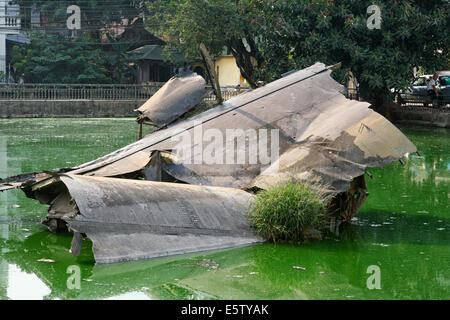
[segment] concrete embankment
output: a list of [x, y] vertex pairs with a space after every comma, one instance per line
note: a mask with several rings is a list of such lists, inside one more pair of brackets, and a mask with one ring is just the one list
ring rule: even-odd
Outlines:
[[44, 117], [132, 117], [137, 115], [134, 110], [140, 107], [147, 100], [122, 100], [118, 101], [98, 100], [25, 100], [21, 101], [13, 100], [2, 100], [0, 103], [0, 118], [21, 118]]
[[450, 108], [445, 108], [441, 110], [433, 108], [418, 107], [408, 106], [394, 106], [390, 111], [393, 121], [398, 123], [405, 124], [411, 124], [429, 126], [448, 128], [450, 127]]

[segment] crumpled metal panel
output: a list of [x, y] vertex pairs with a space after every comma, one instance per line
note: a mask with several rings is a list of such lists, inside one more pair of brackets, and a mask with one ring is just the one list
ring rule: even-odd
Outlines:
[[[418, 151], [416, 147], [390, 122], [369, 108], [369, 103], [348, 100], [343, 95], [344, 88], [330, 77], [331, 71], [320, 62], [310, 67], [290, 74], [263, 87], [240, 95], [195, 117], [172, 124], [166, 128], [156, 131], [140, 140], [108, 155], [74, 168], [61, 170], [66, 175], [59, 178], [45, 173], [19, 176], [1, 181], [0, 190], [21, 186], [28, 196], [50, 205], [47, 224], [51, 230], [58, 231], [65, 227], [62, 218], [75, 233], [71, 251], [76, 255], [81, 249], [80, 234], [87, 234], [94, 244], [94, 255], [98, 263], [105, 263], [230, 247], [253, 243], [260, 240], [251, 230], [245, 217], [251, 195], [241, 190], [218, 188], [227, 187], [242, 189], [255, 187], [265, 189], [291, 179], [319, 180], [329, 185], [331, 193], [338, 194], [337, 199], [348, 199], [361, 192], [365, 185], [363, 177], [366, 167], [380, 167], [400, 159], [404, 154]], [[227, 129], [242, 129], [241, 137], [248, 138], [246, 143], [231, 151], [234, 156], [247, 153], [249, 146], [254, 146], [256, 142], [246, 136], [246, 130], [278, 129], [279, 157], [269, 165], [261, 164], [193, 164], [181, 163], [172, 150], [177, 147], [190, 147], [193, 156], [196, 152], [196, 143], [173, 139], [183, 135], [196, 136], [200, 128], [201, 134], [213, 128], [225, 137]], [[145, 171], [150, 179], [162, 177], [159, 168], [176, 180], [190, 184], [164, 183], [127, 179], [112, 179], [103, 177], [136, 177], [135, 172]], [[164, 109], [169, 114], [152, 117], [147, 118], [164, 125], [173, 120], [172, 111], [178, 114], [178, 106], [171, 111]], [[343, 207], [350, 219], [365, 199], [364, 194], [360, 200]], [[75, 214], [66, 194], [61, 194], [61, 184], [65, 185], [75, 201], [80, 214]], [[215, 152], [221, 156], [230, 152], [225, 144]], [[159, 96], [160, 101], [167, 103], [166, 97], [174, 93], [170, 91]], [[352, 182], [357, 193], [347, 193]], [[183, 97], [173, 97], [174, 107]], [[199, 81], [194, 87], [201, 91]]]
[[142, 168], [146, 166], [150, 162], [151, 156], [148, 152], [137, 152], [125, 158], [113, 163], [106, 167], [101, 168], [92, 173], [86, 175], [105, 176], [118, 176], [134, 172], [136, 171], [136, 168]]
[[38, 173], [34, 173], [22, 174], [20, 175], [4, 179], [0, 179], [0, 192], [15, 189], [36, 183], [49, 178], [52, 175], [44, 172], [42, 173]]
[[197, 186], [172, 183], [153, 182], [137, 180], [68, 175], [60, 177], [79, 209], [79, 213], [74, 216], [70, 214], [61, 218], [66, 221], [68, 226], [75, 234], [71, 251], [79, 254], [81, 239], [78, 234], [85, 234], [92, 240], [94, 256], [97, 263], [108, 263], [149, 258], [200, 251], [233, 247], [260, 242], [262, 239], [254, 234], [247, 220], [247, 211], [252, 197], [249, 193], [236, 189]]
[[18, 183], [13, 183], [15, 184], [5, 184], [0, 186], [0, 192], [1, 192], [13, 189], [17, 189], [22, 184]]
[[169, 124], [193, 108], [200, 103], [202, 98], [206, 92], [206, 83], [202, 76], [192, 73], [191, 75], [183, 77], [173, 77], [145, 103], [137, 111], [141, 114], [139, 119], [143, 119], [146, 123], [159, 127], [163, 127]]
[[[345, 99], [343, 95], [344, 88], [330, 77], [331, 71], [326, 68], [324, 64], [318, 63], [310, 67], [290, 74], [261, 88], [240, 95], [224, 103], [195, 117], [175, 124], [166, 129], [157, 131], [141, 140], [111, 154], [75, 168], [72, 174], [95, 174], [101, 168], [106, 176], [109, 166], [138, 152], [150, 153], [156, 150], [171, 150], [181, 142], [172, 140], [184, 129], [193, 137], [201, 122], [203, 132], [209, 129], [218, 129], [225, 135], [226, 129], [278, 129], [280, 133], [279, 142], [279, 160], [276, 164], [280, 170], [274, 175], [267, 175], [268, 167], [260, 164], [252, 165], [221, 165], [169, 163], [164, 165], [164, 169], [177, 179], [188, 183], [195, 184], [240, 188], [249, 188], [254, 187], [267, 188], [292, 177], [308, 179], [314, 176], [332, 186], [335, 193], [344, 192], [348, 189], [352, 179], [364, 174], [365, 168], [383, 166], [400, 159], [404, 154], [418, 151], [416, 147], [390, 122], [369, 108], [369, 103]], [[236, 155], [247, 150], [235, 150]], [[225, 148], [218, 153], [227, 153]], [[192, 153], [196, 152], [192, 143]]]

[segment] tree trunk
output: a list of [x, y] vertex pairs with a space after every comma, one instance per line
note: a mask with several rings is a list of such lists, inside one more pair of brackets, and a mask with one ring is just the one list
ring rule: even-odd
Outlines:
[[254, 72], [254, 66], [252, 62], [252, 57], [253, 57], [252, 53], [248, 51], [243, 42], [242, 39], [232, 39], [228, 44], [228, 48], [231, 52], [236, 60], [236, 63], [239, 68], [242, 75], [249, 84], [251, 88], [257, 88], [256, 79], [253, 78]]

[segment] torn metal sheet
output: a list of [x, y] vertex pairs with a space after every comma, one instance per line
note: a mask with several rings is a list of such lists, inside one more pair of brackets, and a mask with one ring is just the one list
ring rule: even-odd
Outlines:
[[[138, 141], [101, 158], [62, 172], [71, 174], [112, 177], [121, 177], [132, 174], [149, 179], [155, 179], [144, 174], [150, 170], [151, 157], [161, 150], [163, 161], [156, 161], [165, 175], [176, 181], [192, 184], [250, 189], [255, 188], [266, 189], [279, 183], [295, 179], [306, 180], [314, 178], [331, 187], [330, 192], [337, 194], [347, 192], [352, 181], [365, 173], [367, 167], [380, 167], [400, 159], [405, 154], [417, 151], [416, 147], [390, 122], [369, 108], [369, 103], [345, 99], [343, 87], [330, 77], [331, 71], [323, 64], [317, 63], [310, 67], [290, 74], [261, 88], [244, 93], [194, 117], [176, 123], [165, 129], [158, 130]], [[262, 163], [260, 156], [255, 163], [227, 164], [226, 156], [231, 154], [233, 160], [245, 153], [249, 159], [258, 141], [247, 134], [249, 129], [257, 132], [267, 130], [267, 150], [272, 144], [272, 136], [268, 131], [278, 130], [276, 157], [270, 151], [271, 163]], [[198, 153], [198, 141], [194, 141], [199, 132], [205, 150], [211, 142], [204, 141], [202, 134], [210, 130], [218, 131], [226, 140], [227, 130], [234, 130], [236, 135], [231, 147], [225, 141], [213, 151], [223, 158], [223, 164], [201, 162], [196, 164], [195, 157]], [[178, 148], [189, 149], [192, 155], [190, 163], [180, 160], [174, 150]], [[182, 140], [183, 136], [190, 136], [189, 141]], [[237, 143], [243, 139], [246, 143]], [[162, 177], [161, 171], [157, 176]]]
[[69, 175], [59, 177], [57, 182], [42, 185], [30, 192], [38, 199], [44, 194], [52, 194], [59, 193], [60, 200], [51, 200], [47, 222], [49, 226], [63, 224], [74, 233], [71, 250], [74, 255], [80, 254], [82, 240], [81, 235], [85, 234], [93, 243], [94, 256], [97, 263], [108, 263], [133, 260], [246, 245], [262, 241], [252, 230], [247, 219], [247, 210], [253, 195], [237, 189], [197, 186], [182, 184], [155, 182], [135, 180]]
[[[110, 154], [74, 168], [61, 170], [66, 176], [43, 180], [35, 175], [7, 179], [8, 186], [20, 186], [28, 196], [51, 205], [45, 224], [53, 231], [60, 231], [69, 226], [75, 233], [72, 252], [79, 253], [80, 235], [85, 233], [94, 241], [94, 253], [100, 262], [111, 262], [241, 245], [255, 240], [242, 217], [247, 208], [236, 209], [236, 204], [241, 205], [252, 195], [239, 190], [267, 189], [280, 183], [295, 180], [312, 180], [323, 183], [334, 196], [330, 207], [347, 222], [357, 213], [367, 196], [364, 176], [367, 167], [381, 167], [401, 159], [405, 154], [417, 152], [416, 147], [390, 122], [369, 108], [369, 103], [347, 100], [343, 94], [345, 88], [330, 77], [331, 70], [320, 62], [308, 68], [289, 73], [284, 77], [265, 86], [242, 94], [196, 116], [176, 122]], [[213, 151], [216, 162], [204, 161], [205, 150]], [[161, 115], [161, 124], [168, 123], [174, 114]], [[136, 179], [168, 181], [173, 183], [144, 182]], [[204, 137], [207, 132], [215, 132], [214, 146], [211, 137]], [[191, 157], [180, 157], [179, 149]], [[166, 95], [162, 93], [158, 99], [165, 101]], [[231, 139], [227, 136], [230, 130], [234, 133]], [[265, 131], [267, 140], [260, 140]], [[211, 186], [236, 189], [218, 189]], [[103, 177], [114, 177], [123, 179], [108, 179]], [[234, 161], [243, 157], [244, 162]], [[168, 97], [175, 93], [167, 92]]]
[[173, 77], [145, 103], [137, 110], [140, 114], [138, 121], [144, 121], [145, 123], [159, 127], [163, 127], [171, 123], [193, 108], [200, 103], [206, 91], [206, 83], [204, 79], [195, 73], [192, 73], [191, 75], [183, 77]]
[[37, 183], [43, 180], [47, 179], [52, 176], [51, 174], [43, 172], [44, 173], [35, 173], [23, 174], [13, 177], [5, 179], [0, 179], [0, 192], [15, 189], [36, 183]]
[[[190, 141], [184, 145], [180, 138], [187, 133], [193, 138], [200, 125], [203, 133], [209, 130], [219, 130], [225, 138], [227, 129], [243, 129], [237, 138], [249, 139], [245, 132], [249, 129], [257, 131], [262, 129], [279, 130], [278, 158], [269, 165], [265, 165], [260, 162], [253, 164], [190, 164], [178, 161], [174, 154], [171, 162], [163, 162], [163, 169], [179, 181], [194, 184], [240, 188], [266, 188], [291, 179], [309, 179], [314, 177], [331, 186], [336, 194], [348, 190], [352, 180], [364, 174], [366, 167], [380, 167], [400, 159], [403, 155], [417, 151], [416, 147], [391, 123], [382, 116], [370, 109], [368, 103], [345, 99], [343, 94], [344, 88], [330, 77], [331, 71], [322, 64], [318, 63], [311, 67], [295, 72], [263, 87], [240, 95], [218, 106], [199, 115], [148, 135], [144, 139], [106, 156], [75, 168], [71, 174], [112, 176], [113, 172], [107, 169], [118, 161], [125, 159], [140, 151], [149, 154], [155, 151], [165, 151], [183, 147], [190, 148], [193, 158], [196, 152], [194, 143]], [[233, 152], [236, 160], [238, 154], [249, 153], [250, 147], [255, 141], [251, 141], [234, 150], [228, 150], [225, 143], [214, 151], [222, 155]], [[143, 169], [136, 166], [135, 170]]]
[[119, 176], [131, 173], [136, 171], [136, 168], [143, 168], [149, 163], [151, 159], [151, 155], [146, 152], [137, 152], [130, 156], [115, 162], [106, 168], [100, 168], [96, 173], [97, 176]]

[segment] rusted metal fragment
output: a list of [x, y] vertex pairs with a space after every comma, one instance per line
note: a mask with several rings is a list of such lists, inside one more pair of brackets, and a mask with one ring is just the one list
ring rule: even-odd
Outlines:
[[5, 184], [0, 186], [0, 192], [9, 190], [18, 188], [23, 184], [19, 183], [14, 183], [10, 184]]
[[[313, 84], [318, 87], [324, 87], [328, 94], [336, 95], [343, 88], [327, 75], [324, 83], [314, 77], [330, 71], [322, 64], [318, 64], [271, 83], [261, 88], [241, 94], [212, 109], [208, 110], [197, 116], [175, 124], [166, 129], [156, 131], [140, 140], [113, 153], [74, 168], [72, 174], [85, 174], [118, 161], [140, 151], [150, 152], [154, 150], [172, 150], [179, 143], [172, 140], [182, 136], [186, 131], [193, 136], [193, 129], [198, 127], [201, 122], [204, 131], [210, 128], [216, 128], [222, 131], [229, 129], [247, 129], [270, 128], [270, 124], [275, 120], [281, 120], [287, 116], [291, 116], [295, 109], [301, 110], [305, 104], [311, 108], [318, 99], [326, 99], [327, 95], [320, 97], [323, 90], [316, 92], [310, 92]], [[217, 172], [223, 169], [223, 165], [209, 165], [211, 171]], [[286, 107], [292, 105], [290, 109]]]
[[[55, 199], [66, 199], [67, 205], [56, 207], [52, 204], [49, 213], [60, 207], [64, 210], [57, 215], [53, 213], [51, 217], [67, 224], [67, 229], [74, 232], [71, 250], [76, 256], [81, 250], [80, 234], [85, 234], [93, 243], [94, 256], [97, 263], [107, 263], [143, 259], [199, 251], [219, 249], [251, 244], [263, 241], [260, 237], [254, 234], [247, 220], [247, 210], [252, 198], [251, 194], [237, 189], [195, 186], [191, 185], [122, 179], [68, 175], [60, 177], [60, 182], [48, 185], [33, 192], [56, 194], [56, 188], [62, 192]], [[72, 206], [72, 199], [76, 206], [77, 214], [63, 209]]]
[[51, 177], [51, 174], [43, 172], [44, 173], [38, 173], [34, 173], [22, 174], [17, 176], [11, 177], [4, 179], [0, 179], [0, 192], [18, 188], [23, 187], [37, 183], [50, 177]]
[[[284, 77], [265, 86], [242, 94], [196, 116], [176, 123], [155, 132], [138, 141], [110, 154], [66, 171], [73, 175], [86, 175], [114, 177], [125, 171], [143, 171], [140, 176], [152, 180], [163, 180], [168, 177], [173, 181], [197, 185], [215, 186], [245, 189], [266, 189], [285, 181], [314, 179], [330, 186], [330, 193], [341, 195], [349, 191], [352, 181], [365, 174], [367, 167], [380, 167], [399, 160], [403, 155], [417, 151], [416, 147], [390, 122], [369, 108], [369, 103], [347, 100], [343, 94], [345, 88], [330, 77], [331, 72], [324, 64], [318, 63], [308, 68], [290, 73]], [[223, 156], [222, 163], [197, 162], [195, 158], [199, 153], [199, 144], [203, 144], [203, 151], [213, 142], [204, 141], [202, 134], [215, 129], [225, 140], [214, 149], [216, 155]], [[278, 148], [266, 154], [271, 158], [269, 163], [261, 161], [260, 137], [248, 135], [249, 129], [259, 134], [265, 129], [267, 137], [266, 149], [270, 150], [273, 142]], [[248, 158], [258, 152], [257, 163], [227, 163], [227, 155], [236, 160], [242, 153]], [[192, 156], [189, 163], [179, 158], [174, 150], [178, 148], [189, 150]], [[338, 207], [346, 212], [350, 207], [357, 211], [361, 204], [349, 204]], [[227, 145], [227, 130], [234, 130], [233, 144]], [[140, 161], [130, 161], [139, 155]]]
[[151, 155], [145, 152], [138, 152], [128, 157], [118, 161], [106, 167], [104, 167], [94, 172], [87, 174], [88, 175], [103, 176], [107, 176], [111, 177], [118, 176], [138, 171], [145, 167], [150, 161]]
[[144, 104], [137, 110], [140, 114], [137, 122], [142, 122], [159, 127], [163, 127], [171, 123], [200, 103], [206, 91], [206, 82], [202, 77], [194, 73], [192, 75], [183, 77], [173, 77]]
[[[280, 182], [292, 179], [309, 180], [317, 177], [325, 184], [332, 186], [336, 193], [345, 192], [350, 188], [350, 183], [354, 178], [364, 175], [367, 167], [382, 167], [398, 160], [408, 153], [416, 152], [415, 146], [393, 125], [380, 115], [368, 109], [365, 117], [356, 121], [350, 114], [345, 120], [330, 113], [329, 119], [320, 118], [310, 125], [327, 126], [335, 123], [334, 128], [323, 134], [315, 135], [319, 132], [315, 127], [303, 133], [294, 145], [280, 156], [279, 161], [274, 164], [278, 169], [276, 177], [271, 172], [271, 168], [266, 169], [270, 174], [263, 172], [252, 181], [255, 186], [265, 189], [273, 185], [275, 181]], [[359, 111], [350, 104], [343, 104], [350, 110], [354, 112]]]
[[[219, 130], [225, 138], [227, 129], [242, 129], [241, 134], [237, 138], [251, 139], [234, 150], [228, 150], [225, 142], [216, 152], [223, 155], [231, 152], [236, 160], [238, 154], [249, 154], [249, 146], [257, 143], [246, 135], [249, 128], [257, 132], [262, 129], [279, 130], [278, 159], [269, 165], [262, 164], [259, 158], [257, 164], [226, 164], [224, 155], [224, 164], [195, 164], [177, 161], [162, 164], [164, 170], [177, 179], [185, 183], [240, 188], [251, 188], [256, 187], [264, 189], [290, 179], [309, 179], [315, 177], [332, 186], [334, 194], [345, 192], [349, 189], [352, 180], [364, 174], [366, 167], [375, 167], [384, 166], [399, 159], [405, 154], [417, 151], [415, 146], [393, 125], [386, 119], [369, 108], [369, 103], [349, 100], [342, 94], [344, 88], [330, 77], [331, 71], [319, 63], [311, 67], [290, 74], [283, 78], [258, 89], [240, 95], [200, 115], [149, 135], [142, 140], [126, 147], [115, 153], [78, 167], [71, 173], [78, 174], [89, 174], [139, 152], [151, 153], [156, 150], [168, 150], [188, 146], [194, 158], [196, 145], [191, 139], [183, 145], [182, 136], [186, 134], [195, 138], [196, 131]], [[272, 141], [268, 133], [269, 148]]]
[[348, 190], [335, 196], [332, 200], [329, 206], [329, 210], [336, 213], [341, 217], [343, 222], [350, 222], [355, 215], [361, 208], [368, 196], [367, 187], [364, 175], [353, 179]]

